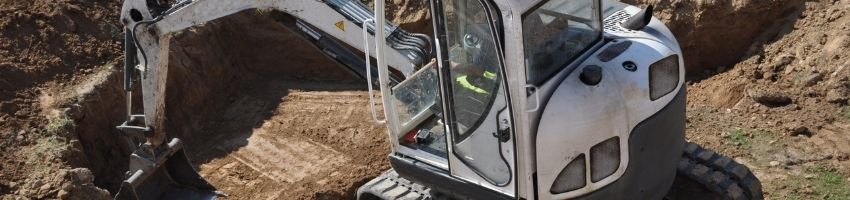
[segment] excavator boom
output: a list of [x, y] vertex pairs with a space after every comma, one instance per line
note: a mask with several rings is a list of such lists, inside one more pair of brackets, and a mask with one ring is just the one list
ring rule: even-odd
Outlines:
[[[121, 19], [127, 28], [125, 47], [127, 58], [125, 62], [125, 90], [127, 94], [127, 121], [118, 127], [127, 137], [139, 142], [131, 157], [127, 176], [116, 198], [123, 199], [213, 199], [220, 194], [193, 169], [182, 148], [182, 142], [177, 138], [170, 138], [163, 128], [165, 111], [164, 98], [165, 79], [168, 75], [168, 46], [170, 34], [248, 9], [271, 9], [279, 11], [271, 16], [285, 27], [310, 42], [328, 57], [334, 60], [354, 75], [365, 79], [378, 78], [367, 71], [379, 71], [378, 67], [364, 68], [370, 60], [354, 53], [346, 44], [354, 49], [367, 52], [377, 52], [376, 45], [363, 45], [376, 39], [374, 14], [361, 2], [354, 0], [303, 1], [225, 0], [182, 0], [172, 4], [165, 4], [155, 0], [126, 0], [123, 5]], [[384, 60], [396, 73], [386, 73], [387, 82], [398, 83], [406, 76], [411, 75], [431, 57], [433, 43], [427, 35], [408, 32], [391, 23], [383, 23], [382, 27], [387, 34], [381, 40], [388, 48], [382, 52]], [[134, 79], [138, 76], [141, 80], [144, 114], [131, 113]]]

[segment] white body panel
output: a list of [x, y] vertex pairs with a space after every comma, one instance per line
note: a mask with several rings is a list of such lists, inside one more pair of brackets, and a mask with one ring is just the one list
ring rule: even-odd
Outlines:
[[[631, 48], [623, 54], [610, 62], [601, 62], [593, 55], [582, 66], [592, 65], [603, 66], [603, 79], [598, 85], [590, 86], [582, 83], [578, 77], [580, 73], [572, 73], [560, 85], [549, 101], [541, 119], [537, 135], [537, 146], [546, 148], [537, 152], [538, 188], [538, 195], [544, 199], [560, 199], [576, 197], [594, 191], [615, 181], [623, 174], [629, 162], [628, 141], [631, 130], [639, 123], [660, 110], [671, 101], [680, 88], [655, 101], [651, 101], [649, 97], [648, 66], [662, 58], [678, 53], [655, 41], [643, 39], [634, 39]], [[561, 194], [554, 195], [548, 192], [558, 174], [568, 163], [581, 154], [588, 155], [592, 146], [615, 136], [620, 136], [620, 166], [614, 174], [595, 183], [590, 180], [590, 170], [586, 170], [586, 187], [577, 190]], [[636, 63], [639, 67], [634, 73], [626, 70], [620, 65], [628, 60]], [[590, 166], [590, 159], [585, 159], [585, 166]], [[684, 80], [684, 70], [680, 74], [680, 81]]]
[[[683, 63], [679, 47], [669, 30], [658, 20], [653, 18], [648, 28], [661, 32], [662, 37], [638, 31], [623, 33], [614, 33], [606, 32], [606, 37], [615, 39], [599, 49], [627, 40], [632, 42], [630, 48], [614, 59], [607, 62], [601, 61], [593, 54], [561, 83], [551, 97], [542, 114], [536, 136], [536, 146], [543, 149], [536, 152], [538, 180], [538, 194], [541, 199], [561, 199], [574, 198], [594, 191], [618, 180], [623, 174], [629, 162], [628, 142], [631, 131], [641, 122], [659, 111], [671, 101], [680, 89], [685, 79], [684, 65], [679, 65], [679, 86], [668, 94], [654, 101], [650, 100], [649, 83], [649, 66], [659, 60], [672, 55], [678, 55], [679, 63]], [[551, 194], [549, 190], [558, 174], [568, 163], [581, 154], [589, 155], [590, 147], [618, 135], [620, 143], [620, 165], [614, 174], [593, 183], [591, 179], [590, 159], [585, 159], [586, 173], [586, 184], [583, 188], [560, 194]], [[590, 86], [581, 82], [578, 77], [582, 68], [589, 65], [601, 66], [603, 71], [602, 80], [598, 85]], [[634, 62], [638, 66], [635, 72], [625, 70], [622, 65], [626, 61]], [[624, 10], [630, 14], [637, 13], [640, 9], [633, 7], [628, 7]]]

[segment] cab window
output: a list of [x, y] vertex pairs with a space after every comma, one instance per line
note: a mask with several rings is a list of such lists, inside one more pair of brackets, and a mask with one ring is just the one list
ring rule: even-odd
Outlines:
[[485, 12], [485, 7], [475, 0], [445, 0], [447, 45], [449, 50], [448, 54], [451, 67], [450, 73], [453, 108], [456, 126], [455, 137], [456, 142], [462, 141], [470, 135], [484, 119], [489, 112], [493, 101], [497, 94], [497, 90], [500, 82], [500, 61], [498, 61], [496, 44], [491, 31], [488, 17]]
[[527, 79], [528, 84], [540, 85], [571, 62], [601, 38], [601, 21], [599, 17], [597, 4], [592, 0], [550, 0], [533, 9], [524, 15], [522, 20], [523, 28], [523, 40]]

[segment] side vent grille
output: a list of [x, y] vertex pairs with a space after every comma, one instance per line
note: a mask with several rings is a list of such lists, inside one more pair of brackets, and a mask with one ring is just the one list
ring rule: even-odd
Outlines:
[[623, 10], [620, 10], [611, 15], [605, 19], [603, 21], [603, 28], [605, 32], [614, 33], [636, 33], [636, 31], [630, 30], [623, 27], [620, 25], [625, 21], [627, 20], [632, 16]]
[[586, 185], [586, 178], [585, 155], [581, 154], [571, 161], [558, 175], [550, 189], [550, 193], [554, 194], [558, 194], [567, 192], [575, 190], [582, 188]]
[[613, 137], [591, 147], [590, 152], [591, 177], [591, 181], [597, 182], [615, 173], [619, 167], [620, 163], [620, 146], [619, 137]]
[[615, 43], [604, 49], [601, 53], [597, 54], [597, 58], [601, 61], [604, 62], [608, 62], [612, 60], [620, 55], [624, 52], [632, 45], [632, 41], [625, 41], [623, 42]]

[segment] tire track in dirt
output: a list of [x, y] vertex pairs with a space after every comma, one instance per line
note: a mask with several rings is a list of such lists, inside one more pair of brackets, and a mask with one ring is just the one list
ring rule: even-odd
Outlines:
[[847, 137], [847, 132], [844, 130], [850, 130], [850, 124], [832, 124], [826, 126], [808, 140], [812, 147], [817, 148], [824, 158], [835, 158], [840, 161], [847, 161], [850, 156], [850, 138]]
[[246, 91], [232, 102], [220, 116], [216, 116], [199, 129], [203, 134], [194, 134], [192, 144], [187, 145], [190, 154], [201, 174], [220, 190], [228, 194], [230, 199], [351, 199], [355, 190], [361, 183], [389, 168], [385, 158], [389, 151], [384, 127], [369, 120], [367, 92], [360, 90], [361, 84], [347, 84], [271, 81], [267, 85]]

